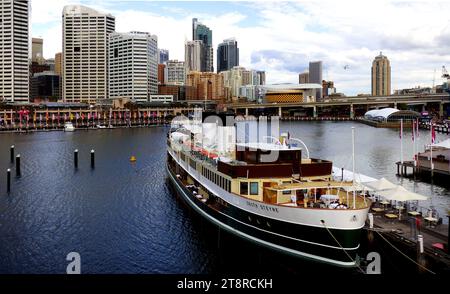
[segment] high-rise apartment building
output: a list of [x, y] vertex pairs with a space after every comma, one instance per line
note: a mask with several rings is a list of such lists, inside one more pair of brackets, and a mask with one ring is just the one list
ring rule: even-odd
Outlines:
[[196, 41], [187, 41], [185, 44], [185, 60], [186, 72], [188, 73], [191, 71], [197, 71], [201, 72], [202, 70], [202, 60], [204, 51], [203, 48], [203, 41], [199, 40], [194, 40]]
[[170, 60], [166, 62], [165, 75], [165, 83], [168, 85], [185, 85], [186, 75], [185, 63], [182, 61], [174, 60]]
[[192, 22], [193, 34], [193, 41], [197, 40], [201, 40], [203, 43], [203, 52], [201, 60], [201, 72], [214, 72], [214, 58], [212, 42], [212, 31], [206, 26], [199, 22], [197, 18], [194, 18]]
[[84, 6], [78, 5], [70, 5], [63, 8], [63, 99], [67, 102], [78, 102], [95, 103], [100, 99], [104, 99], [108, 98], [108, 40], [109, 36], [115, 29], [115, 18], [109, 14], [105, 14]]
[[255, 85], [266, 85], [266, 72], [264, 71], [257, 71], [256, 74], [257, 75], [257, 79]]
[[309, 82], [309, 72], [306, 72], [299, 74], [299, 84], [308, 84]]
[[219, 44], [217, 51], [217, 71], [218, 73], [229, 70], [234, 67], [239, 65], [239, 50], [237, 42], [234, 38], [230, 38], [225, 40]]
[[113, 33], [109, 35], [109, 97], [113, 99], [116, 98], [128, 98], [134, 101], [148, 101], [151, 94], [158, 94], [158, 59], [157, 36], [148, 33], [136, 32], [128, 33]]
[[375, 58], [372, 65], [372, 96], [382, 96], [391, 95], [391, 69], [390, 62], [387, 57], [381, 54]]
[[29, 0], [2, 0], [0, 3], [0, 101], [17, 102], [25, 102], [29, 101], [29, 80], [30, 76], [29, 61], [29, 23], [30, 5]]
[[188, 74], [186, 80], [186, 85], [192, 87], [196, 88], [195, 100], [209, 100], [224, 101], [224, 90], [223, 79], [222, 75], [210, 72], [197, 72], [193, 71]]
[[32, 38], [32, 62], [34, 62], [42, 65], [45, 61], [44, 57], [43, 56], [43, 39], [41, 38]]
[[[316, 61], [314, 62], [310, 62], [309, 65], [309, 83], [317, 84], [322, 85], [323, 77], [323, 68], [322, 61]], [[322, 92], [322, 88], [316, 90], [316, 100], [318, 101], [322, 101], [323, 96]]]

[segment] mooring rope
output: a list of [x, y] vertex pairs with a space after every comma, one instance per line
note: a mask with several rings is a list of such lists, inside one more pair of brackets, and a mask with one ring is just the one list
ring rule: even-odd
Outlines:
[[430, 270], [424, 266], [420, 264], [405, 254], [397, 248], [384, 237], [380, 232], [376, 231], [375, 232], [392, 247], [402, 255], [420, 267], [433, 274], [437, 274], [436, 273]]
[[328, 228], [326, 225], [324, 220], [321, 220], [321, 222], [325, 228], [332, 237], [335, 240], [338, 245], [345, 253], [349, 258], [350, 260], [356, 264], [358, 268], [361, 272], [361, 273], [366, 274], [366, 273], [360, 266], [348, 253], [343, 247], [337, 239]]

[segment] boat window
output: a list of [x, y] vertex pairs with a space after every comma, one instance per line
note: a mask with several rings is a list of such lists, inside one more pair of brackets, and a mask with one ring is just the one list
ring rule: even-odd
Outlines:
[[253, 182], [251, 183], [250, 184], [250, 194], [253, 195], [259, 195], [259, 191], [258, 190], [259, 186], [258, 182]]
[[248, 195], [248, 182], [241, 182], [240, 185], [240, 194], [243, 195]]

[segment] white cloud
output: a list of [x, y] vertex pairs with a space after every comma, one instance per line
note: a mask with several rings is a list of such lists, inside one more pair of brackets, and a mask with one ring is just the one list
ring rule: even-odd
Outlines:
[[[170, 50], [171, 58], [184, 60], [184, 41], [191, 38], [191, 19], [196, 16], [213, 30], [214, 48], [225, 38], [236, 37], [240, 48], [240, 63], [244, 66], [267, 71], [268, 82], [298, 82], [298, 71], [307, 66], [309, 60], [324, 60], [324, 78], [334, 79], [338, 91], [353, 94], [370, 92], [370, 69], [373, 58], [381, 51], [390, 58], [392, 69], [392, 89], [400, 88], [431, 85], [435, 68], [437, 83], [441, 82], [440, 75], [441, 66], [450, 63], [450, 20], [447, 14], [447, 3], [443, 1], [351, 1], [304, 1], [277, 3], [241, 3], [242, 10], [237, 4], [235, 12], [225, 12], [212, 10], [213, 4], [205, 4], [209, 9], [194, 12], [172, 6], [153, 11], [119, 10], [113, 1], [83, 1], [100, 10], [109, 12], [116, 16], [116, 26], [118, 31], [148, 31], [158, 36], [159, 46]], [[64, 5], [75, 1], [63, 0], [34, 0], [33, 5], [33, 22], [45, 40], [45, 56], [50, 57], [57, 51], [61, 50], [61, 12]]]

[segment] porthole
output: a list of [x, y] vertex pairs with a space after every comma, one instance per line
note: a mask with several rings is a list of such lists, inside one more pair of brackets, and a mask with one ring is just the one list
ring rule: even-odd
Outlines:
[[256, 220], [256, 221], [258, 225], [261, 225], [261, 223], [259, 219]]
[[248, 216], [249, 223], [250, 222], [252, 222], [252, 220], [251, 216]]
[[268, 222], [266, 222], [267, 227], [270, 228], [271, 228], [271, 224]]

